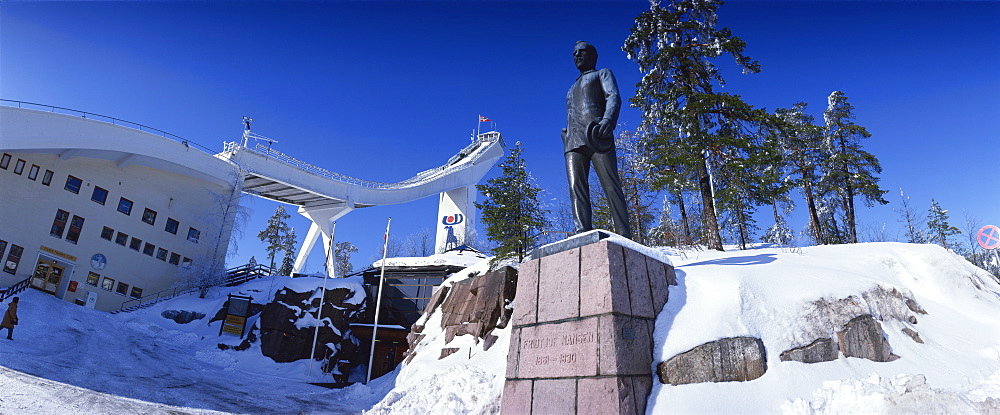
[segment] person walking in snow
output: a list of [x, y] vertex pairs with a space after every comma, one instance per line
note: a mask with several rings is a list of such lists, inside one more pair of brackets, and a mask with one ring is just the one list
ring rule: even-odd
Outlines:
[[0, 324], [0, 329], [7, 328], [7, 339], [13, 340], [12, 333], [14, 326], [18, 324], [17, 310], [19, 298], [14, 296], [6, 311]]

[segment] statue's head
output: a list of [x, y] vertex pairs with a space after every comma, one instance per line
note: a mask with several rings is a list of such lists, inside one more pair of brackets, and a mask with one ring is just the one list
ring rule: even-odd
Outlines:
[[596, 65], [598, 54], [594, 46], [584, 41], [578, 41], [573, 51], [574, 61], [577, 68], [582, 72], [594, 69]]

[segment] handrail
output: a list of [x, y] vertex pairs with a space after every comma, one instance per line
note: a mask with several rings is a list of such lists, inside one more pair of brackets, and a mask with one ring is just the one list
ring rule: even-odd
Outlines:
[[[137, 130], [142, 132], [146, 132], [179, 142], [185, 145], [193, 145], [210, 155], [214, 155], [216, 151], [192, 141], [158, 129], [137, 123], [99, 114], [67, 108], [29, 102], [5, 99], [0, 99], [0, 105], [15, 107], [11, 103], [17, 103], [16, 108], [24, 108], [23, 105], [35, 106], [44, 108], [54, 113], [58, 110], [72, 113], [64, 115], [82, 114], [81, 117]], [[93, 117], [98, 117], [103, 119], [93, 119]], [[91, 118], [87, 118], [88, 114]], [[101, 120], [105, 119], [110, 121]]]
[[[269, 275], [273, 271], [269, 266], [261, 264], [247, 264], [231, 268], [226, 271], [227, 278], [223, 281], [217, 284], [227, 286], [236, 285], [236, 283], [242, 283], [263, 276]], [[163, 290], [138, 298], [128, 300], [122, 303], [118, 311], [125, 311], [126, 308], [138, 307], [145, 303], [146, 304], [154, 303], [159, 300], [173, 297], [191, 292], [198, 291], [198, 287], [176, 287]], [[239, 277], [233, 275], [240, 271], [247, 271], [247, 273]], [[169, 294], [163, 294], [169, 292]]]
[[[144, 296], [140, 298], [128, 300], [122, 303], [119, 311], [123, 311], [127, 308], [141, 306], [145, 300], [146, 303], [155, 302], [162, 298], [168, 298], [187, 293], [196, 291], [198, 288], [175, 287], [159, 291], [155, 293]], [[138, 302], [134, 305], [125, 306], [125, 305], [133, 302]], [[162, 294], [169, 291], [171, 291], [171, 294], [167, 295]]]
[[246, 147], [237, 142], [224, 142], [224, 153], [232, 154], [243, 149], [266, 158], [274, 159], [308, 173], [332, 180], [368, 188], [381, 189], [400, 189], [414, 186], [426, 181], [431, 177], [445, 173], [465, 169], [471, 165], [467, 160], [475, 161], [481, 158], [483, 149], [486, 143], [500, 141], [500, 135], [496, 132], [481, 133], [479, 138], [464, 148], [444, 165], [423, 171], [410, 178], [394, 183], [380, 182], [360, 179], [327, 170], [296, 159], [261, 143], [256, 143], [255, 147]]
[[1, 302], [14, 295], [26, 289], [30, 282], [31, 276], [15, 284], [8, 288], [0, 294], [0, 302]]

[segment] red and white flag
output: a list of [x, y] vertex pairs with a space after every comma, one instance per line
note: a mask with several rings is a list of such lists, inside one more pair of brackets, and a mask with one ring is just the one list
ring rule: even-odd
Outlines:
[[487, 122], [491, 121], [491, 120], [481, 115], [479, 115], [479, 122]]

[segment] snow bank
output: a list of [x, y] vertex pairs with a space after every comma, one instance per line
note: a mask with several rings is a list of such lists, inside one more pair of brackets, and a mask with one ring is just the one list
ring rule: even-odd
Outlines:
[[[879, 401], [879, 405], [853, 406], [856, 410], [906, 412], [911, 406], [932, 413], [939, 409], [956, 407], [972, 410], [968, 402], [983, 402], [995, 389], [985, 387], [1000, 368], [1000, 285], [984, 271], [936, 245], [877, 243], [804, 248], [800, 250], [760, 249], [733, 252], [698, 251], [678, 260], [678, 286], [671, 288], [670, 300], [657, 319], [653, 361], [660, 362], [700, 344], [729, 336], [751, 336], [761, 338], [767, 348], [768, 372], [756, 381], [672, 386], [655, 383], [650, 401], [652, 412], [707, 413], [741, 412], [757, 407], [762, 412], [816, 413], [852, 412], [849, 405], [867, 405], [858, 401]], [[909, 312], [918, 319], [915, 325], [894, 318], [883, 318], [882, 326], [894, 354], [901, 357], [894, 362], [882, 363], [842, 356], [837, 361], [809, 364], [780, 361], [778, 354], [813, 340], [806, 333], [832, 333], [840, 327], [820, 327], [825, 322], [814, 313], [817, 302], [849, 299], [859, 311], [877, 316], [888, 313], [886, 305], [866, 293], [898, 289], [905, 296], [914, 298], [928, 315]], [[905, 326], [918, 331], [925, 344], [917, 343], [901, 331]]]

